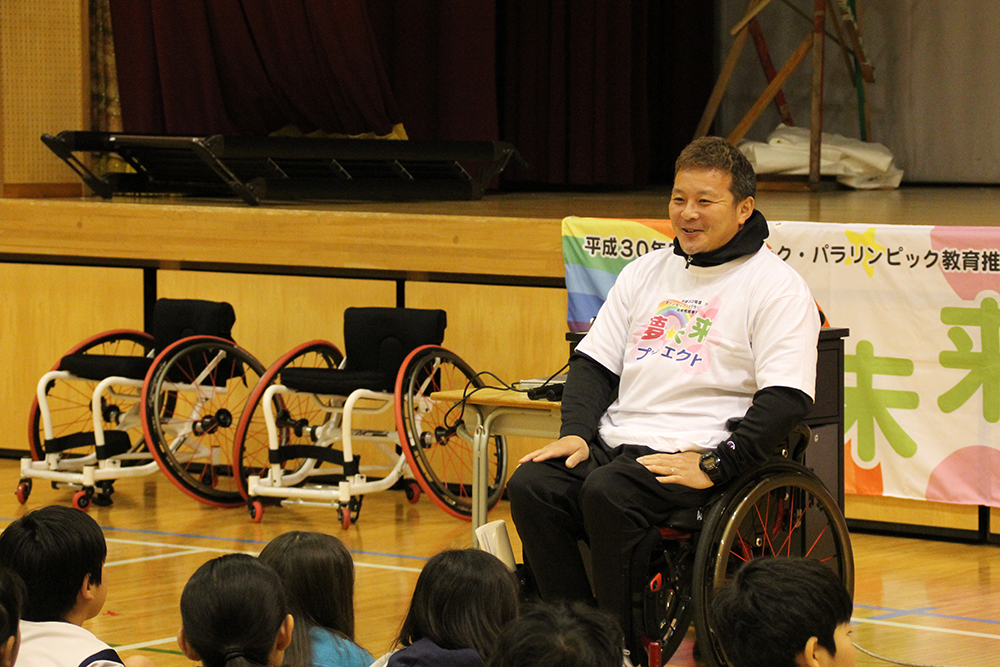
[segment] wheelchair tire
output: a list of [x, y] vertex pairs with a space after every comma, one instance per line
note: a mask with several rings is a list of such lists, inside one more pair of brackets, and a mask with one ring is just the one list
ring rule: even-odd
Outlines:
[[[280, 357], [268, 368], [250, 395], [236, 430], [232, 459], [234, 468], [233, 475], [238, 490], [244, 500], [249, 500], [248, 485], [249, 477], [253, 475], [263, 476], [269, 468], [269, 443], [262, 405], [263, 395], [267, 388], [273, 384], [279, 384], [282, 371], [287, 368], [337, 368], [343, 360], [343, 355], [335, 345], [327, 341], [315, 340], [297, 346]], [[274, 411], [279, 423], [281, 445], [314, 445], [309, 435], [303, 432], [299, 424], [317, 426], [324, 423], [331, 417], [330, 413], [318, 409], [311, 395], [306, 394], [276, 395]], [[297, 470], [303, 463], [302, 458], [283, 462], [288, 473]]]
[[[694, 535], [679, 533], [669, 536], [655, 529], [659, 536], [647, 562], [635, 562], [635, 556], [632, 565], [633, 571], [646, 572], [641, 593], [633, 593], [631, 629], [636, 638], [629, 645], [640, 651], [641, 646], [645, 648], [648, 659], [645, 664], [662, 664], [663, 660], [669, 660], [683, 641], [693, 618], [692, 573], [695, 557]], [[650, 543], [648, 536], [636, 553], [646, 553]], [[658, 650], [661, 662], [657, 662], [655, 654]]]
[[695, 627], [704, 660], [711, 667], [722, 667], [729, 664], [711, 627], [709, 609], [715, 594], [735, 573], [744, 562], [761, 557], [806, 557], [823, 562], [840, 577], [853, 598], [854, 576], [853, 553], [848, 530], [843, 515], [834, 498], [814, 473], [802, 465], [792, 462], [772, 462], [737, 482], [730, 493], [713, 506], [706, 519], [695, 557], [694, 586]]
[[[435, 344], [416, 348], [404, 361], [397, 376], [395, 391], [396, 425], [410, 469], [421, 488], [438, 506], [451, 515], [468, 520], [472, 514], [472, 481], [473, 459], [472, 443], [462, 438], [454, 429], [462, 416], [461, 408], [452, 411], [452, 404], [431, 400], [433, 392], [464, 389], [468, 386], [480, 387], [484, 384], [469, 365], [453, 352]], [[487, 505], [491, 509], [500, 499], [506, 479], [506, 448], [503, 436], [493, 436], [489, 451]]]
[[[98, 382], [86, 380], [74, 382], [75, 387], [69, 387], [68, 383], [58, 380], [51, 383], [46, 389], [55, 437], [78, 433], [94, 431], [90, 398]], [[147, 356], [153, 349], [153, 337], [143, 331], [122, 329], [103, 332], [82, 341], [62, 355], [85, 354], [135, 356]], [[45, 458], [44, 444], [45, 436], [37, 396], [33, 399], [29, 415], [29, 447], [32, 459], [38, 461]], [[68, 455], [82, 457], [93, 453], [94, 447], [73, 449]], [[141, 430], [137, 429], [131, 436], [134, 451], [142, 446]], [[109, 408], [116, 407], [122, 408], [126, 400], [107, 397], [106, 404]], [[61, 363], [61, 359], [49, 370], [57, 370]], [[80, 384], [86, 384], [81, 390]]]
[[154, 361], [143, 386], [141, 408], [144, 434], [152, 455], [168, 478], [187, 495], [209, 505], [220, 507], [234, 507], [244, 505], [246, 501], [239, 492], [233, 473], [232, 456], [235, 431], [250, 396], [264, 372], [263, 365], [247, 351], [224, 339], [206, 336], [194, 336], [175, 342], [160, 353]]

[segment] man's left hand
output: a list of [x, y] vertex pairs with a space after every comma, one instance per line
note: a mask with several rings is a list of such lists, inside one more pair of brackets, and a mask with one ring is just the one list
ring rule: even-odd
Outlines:
[[671, 454], [655, 454], [643, 456], [636, 459], [639, 463], [655, 474], [659, 482], [664, 483], [677, 484], [691, 488], [704, 489], [713, 486], [711, 479], [701, 470], [700, 465], [701, 453], [689, 451]]

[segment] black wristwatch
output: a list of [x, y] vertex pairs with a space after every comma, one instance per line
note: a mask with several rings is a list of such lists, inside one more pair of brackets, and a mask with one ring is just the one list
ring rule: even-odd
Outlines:
[[720, 484], [723, 480], [723, 475], [721, 469], [721, 459], [716, 452], [712, 451], [702, 455], [700, 460], [699, 467], [709, 478], [714, 485]]

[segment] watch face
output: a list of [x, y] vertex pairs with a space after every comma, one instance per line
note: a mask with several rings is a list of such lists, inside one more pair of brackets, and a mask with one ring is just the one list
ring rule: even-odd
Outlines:
[[701, 466], [705, 471], [717, 469], [719, 461], [717, 455], [711, 454], [705, 454], [701, 459]]

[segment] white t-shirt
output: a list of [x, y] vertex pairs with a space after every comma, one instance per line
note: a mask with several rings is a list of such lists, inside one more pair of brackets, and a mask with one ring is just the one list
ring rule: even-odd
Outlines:
[[[80, 667], [84, 660], [103, 651], [110, 651], [110, 647], [84, 628], [67, 622], [34, 622], [21, 620], [19, 626], [21, 633], [21, 643], [16, 662], [17, 667]], [[122, 662], [109, 658], [87, 663], [91, 667], [122, 667]]]
[[772, 386], [791, 387], [814, 397], [819, 318], [817, 308], [804, 279], [765, 246], [755, 253], [714, 267], [685, 266], [685, 260], [668, 248], [649, 253], [624, 267], [588, 334], [577, 349], [621, 377], [619, 396], [598, 423], [600, 435], [608, 445], [639, 444], [664, 452], [712, 449], [730, 435], [725, 426], [727, 419], [744, 416], [758, 390]]

